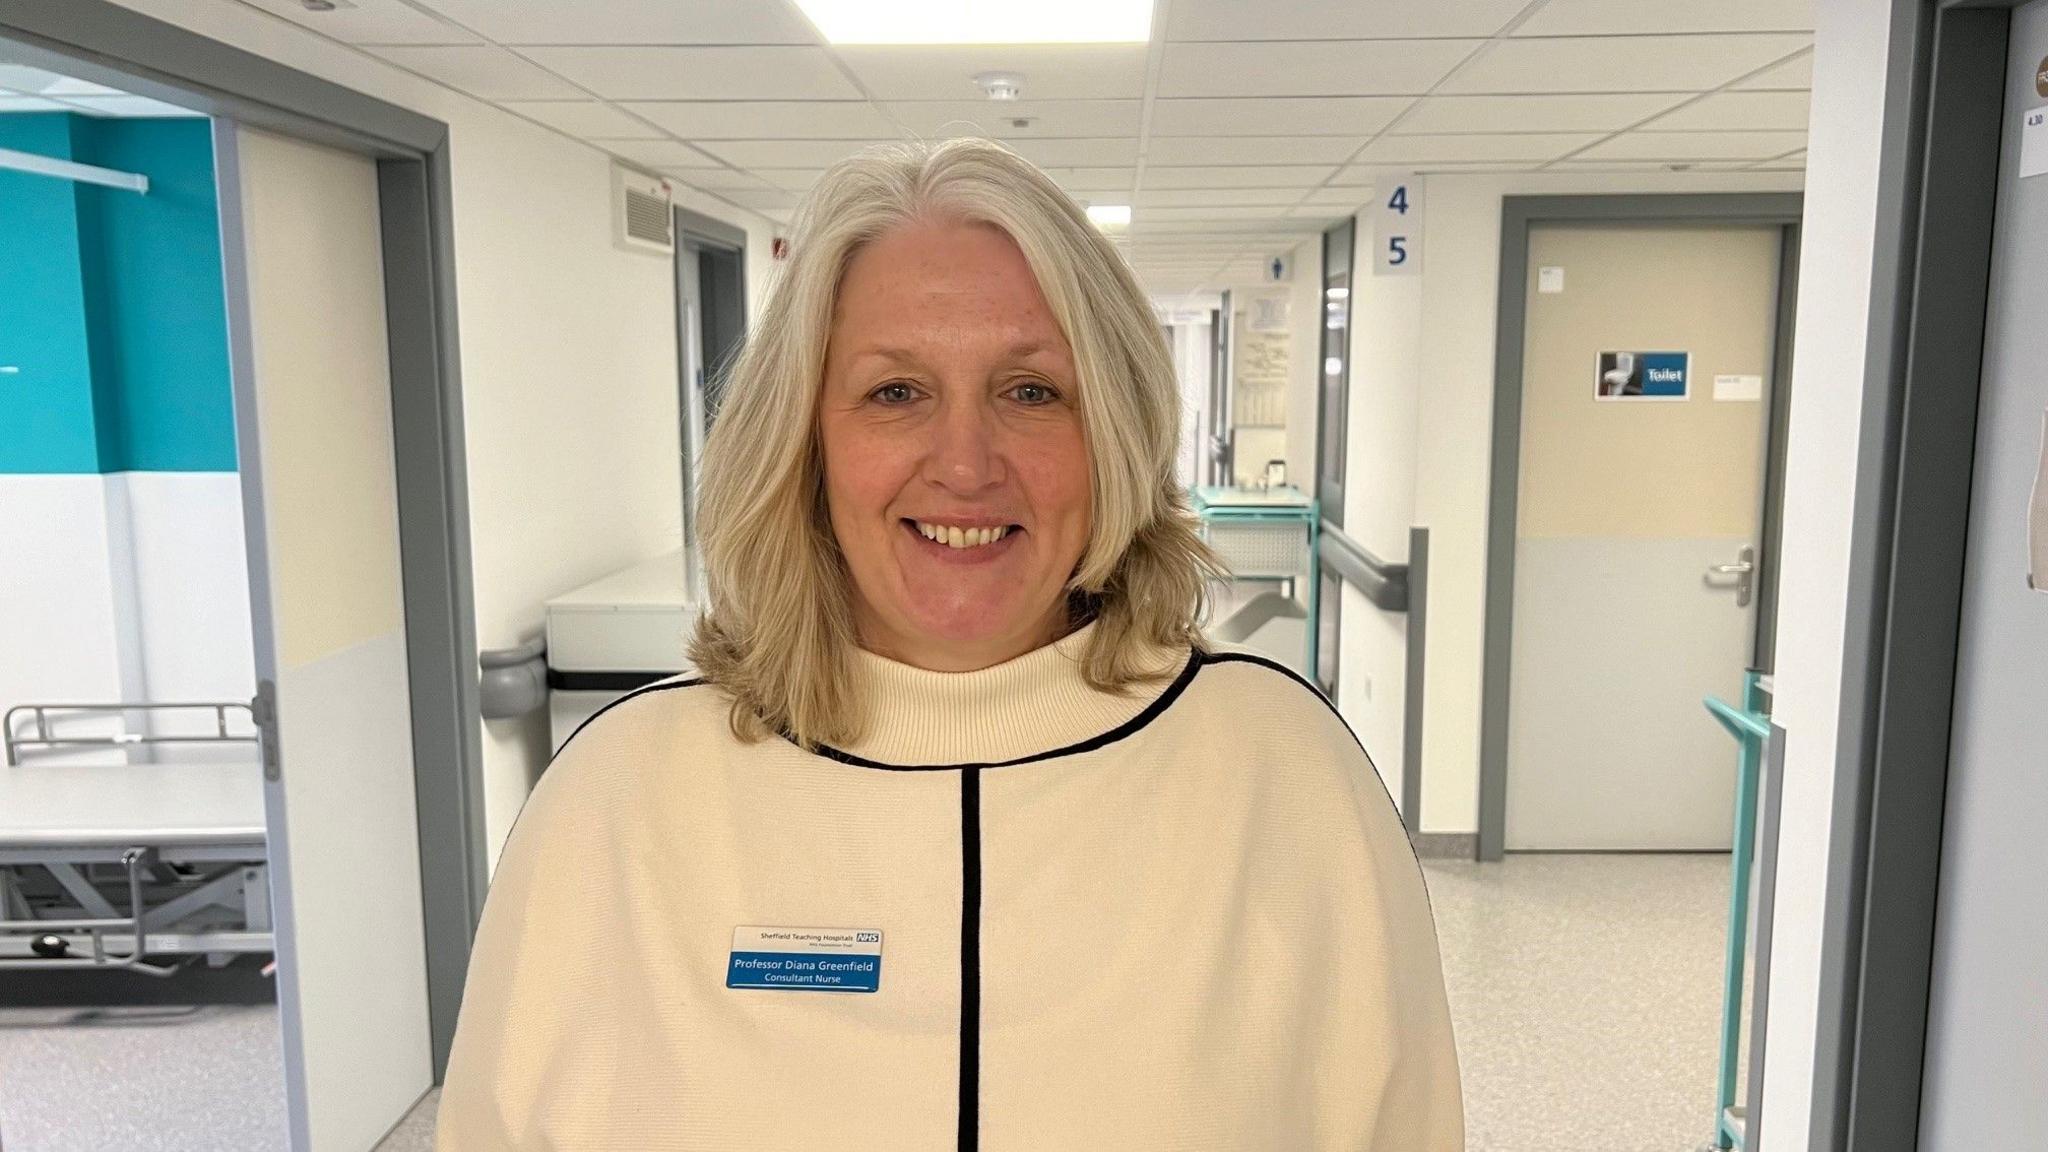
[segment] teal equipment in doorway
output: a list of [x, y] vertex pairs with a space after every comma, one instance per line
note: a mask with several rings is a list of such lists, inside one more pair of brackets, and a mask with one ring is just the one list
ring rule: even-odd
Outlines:
[[1730, 904], [1724, 967], [1724, 986], [1713, 1147], [1719, 1149], [1744, 1148], [1747, 1108], [1736, 1104], [1738, 1058], [1742, 1037], [1743, 992], [1757, 817], [1765, 744], [1772, 730], [1765, 702], [1769, 695], [1768, 678], [1753, 669], [1746, 673], [1740, 708], [1712, 696], [1705, 700], [1706, 709], [1737, 739], [1740, 748], [1735, 801]]

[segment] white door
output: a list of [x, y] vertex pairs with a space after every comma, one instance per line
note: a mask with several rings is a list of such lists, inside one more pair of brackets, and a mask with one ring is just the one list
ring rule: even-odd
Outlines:
[[239, 446], [259, 689], [273, 699], [274, 723], [266, 749], [266, 792], [288, 1105], [295, 1150], [369, 1150], [431, 1086], [429, 1027], [376, 169], [368, 158], [222, 122], [218, 134]]
[[2048, 523], [2048, 330], [2041, 322], [2048, 309], [2048, 176], [2026, 175], [2022, 122], [2048, 103], [2035, 78], [2048, 67], [2048, 2], [2038, 0], [2013, 12], [1974, 459], [1930, 985], [1919, 1148], [1934, 1152], [2048, 1148], [2048, 883], [2042, 868], [2041, 835], [2048, 822]]
[[1506, 848], [1541, 850], [1726, 850], [1730, 843], [1737, 746], [1702, 708], [1705, 695], [1737, 700], [1753, 652], [1754, 606], [1717, 567], [1756, 561], [1781, 239], [1776, 227], [1538, 226], [1530, 234], [1510, 691]]

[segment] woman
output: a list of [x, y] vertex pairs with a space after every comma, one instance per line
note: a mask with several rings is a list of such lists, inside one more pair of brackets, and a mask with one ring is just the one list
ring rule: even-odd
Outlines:
[[479, 934], [440, 1111], [440, 1149], [1330, 1149], [1432, 1152], [1463, 1147], [1457, 1073], [1434, 936], [1419, 869], [1371, 764], [1333, 710], [1295, 675], [1255, 655], [1207, 651], [1195, 623], [1210, 565], [1174, 480], [1177, 386], [1147, 299], [1116, 252], [1049, 178], [995, 143], [961, 140], [867, 151], [825, 174], [798, 220], [790, 261], [732, 378], [704, 461], [702, 523], [709, 603], [690, 650], [700, 675], [643, 688], [594, 717], [557, 755], [507, 842]]

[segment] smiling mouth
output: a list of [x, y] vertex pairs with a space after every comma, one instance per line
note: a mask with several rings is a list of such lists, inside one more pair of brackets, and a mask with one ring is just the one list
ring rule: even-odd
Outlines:
[[905, 518], [901, 521], [907, 529], [917, 534], [930, 544], [964, 552], [990, 547], [1022, 531], [1022, 527], [1014, 524], [995, 526], [970, 526], [948, 525]]

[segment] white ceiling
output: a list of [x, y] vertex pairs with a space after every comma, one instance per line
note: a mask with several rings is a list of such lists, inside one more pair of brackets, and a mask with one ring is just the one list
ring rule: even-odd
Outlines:
[[[335, 12], [311, 13], [297, 0], [239, 0], [785, 224], [801, 192], [831, 163], [869, 141], [979, 133], [1003, 138], [1085, 201], [1134, 205], [1126, 252], [1155, 291], [1180, 291], [1256, 275], [1264, 258], [1357, 208], [1378, 171], [1513, 171], [1796, 170], [1804, 166], [1812, 0], [1156, 0], [1152, 42], [1126, 45], [829, 46], [790, 0], [654, 0], [346, 0]], [[1023, 74], [1023, 99], [1002, 105], [983, 100], [971, 76], [992, 69]]]
[[109, 118], [143, 118], [186, 117], [199, 115], [188, 110], [100, 85], [21, 65], [0, 64], [0, 113], [69, 112]]

